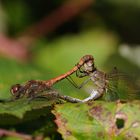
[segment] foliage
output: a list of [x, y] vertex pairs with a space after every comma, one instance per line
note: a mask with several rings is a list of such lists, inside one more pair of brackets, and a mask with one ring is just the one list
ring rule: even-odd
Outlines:
[[[99, 100], [86, 103], [68, 103], [59, 99], [36, 98], [32, 100], [28, 98], [23, 98], [16, 100], [12, 100], [12, 95], [10, 91], [11, 86], [18, 83], [23, 84], [29, 80], [48, 80], [58, 76], [61, 74], [66, 72], [76, 65], [82, 56], [89, 54], [93, 55], [95, 62], [95, 66], [100, 70], [106, 72], [110, 72], [115, 65], [121, 72], [127, 73], [129, 75], [135, 75], [134, 80], [131, 76], [123, 81], [125, 83], [119, 83], [120, 90], [115, 89], [114, 94], [118, 93], [123, 99], [127, 99], [129, 92], [134, 91], [135, 86], [139, 87], [140, 77], [139, 73], [140, 69], [134, 58], [133, 61], [129, 61], [122, 56], [119, 51], [119, 47], [122, 43], [131, 42], [135, 44], [140, 42], [139, 39], [139, 2], [135, 0], [134, 2], [125, 0], [119, 1], [103, 0], [94, 2], [92, 1], [91, 6], [83, 12], [80, 11], [79, 15], [65, 23], [57, 29], [53, 30], [45, 35], [45, 31], [39, 36], [33, 39], [33, 43], [29, 32], [32, 28], [31, 23], [35, 24], [40, 22], [40, 19], [45, 16], [51, 17], [51, 12], [56, 11], [57, 14], [59, 8], [65, 1], [60, 0], [36, 2], [35, 1], [17, 0], [10, 1], [6, 0], [1, 2], [0, 3], [0, 20], [0, 29], [3, 36], [9, 35], [12, 37], [18, 36], [15, 40], [19, 43], [23, 45], [29, 54], [26, 62], [25, 62], [12, 59], [3, 52], [7, 49], [1, 45], [1, 35], [0, 38], [0, 135], [0, 139], [6, 140], [21, 139], [17, 136], [13, 137], [13, 135], [3, 134], [3, 130], [7, 130], [9, 132], [20, 134], [27, 134], [33, 139], [38, 137], [42, 137], [46, 140], [72, 139], [76, 140], [87, 139], [91, 140], [112, 139], [116, 140], [131, 139], [140, 139], [140, 104], [139, 97], [140, 87], [134, 94], [137, 100], [132, 100], [131, 95], [128, 101], [107, 102], [104, 100]], [[68, 95], [76, 98], [83, 99], [88, 96], [89, 96], [86, 90], [88, 86], [93, 86], [93, 82], [79, 90], [74, 87], [65, 79], [52, 86], [61, 94]], [[73, 73], [72, 77], [79, 86], [85, 79], [78, 79]], [[54, 17], [59, 21], [61, 17]], [[126, 88], [125, 86], [127, 81], [128, 87]], [[33, 33], [39, 34], [35, 30]], [[13, 48], [12, 44], [8, 44]], [[14, 52], [10, 51], [10, 55]], [[41, 24], [42, 29], [44, 25]], [[29, 43], [31, 40], [32, 44]]]
[[[0, 102], [0, 126], [5, 129], [14, 130], [18, 132], [22, 132], [36, 136], [38, 135], [42, 135], [45, 137], [49, 137], [52, 139], [62, 139], [61, 134], [64, 139], [100, 139], [98, 135], [102, 133], [102, 138], [108, 139], [111, 135], [112, 139], [123, 139], [127, 134], [132, 133], [131, 136], [134, 137], [139, 137], [139, 124], [136, 123], [137, 127], [135, 128], [132, 126], [134, 122], [139, 122], [139, 115], [138, 106], [139, 108], [138, 102], [126, 103], [110, 103], [95, 101], [94, 103], [84, 104], [72, 104], [63, 102], [60, 106], [56, 100], [39, 99], [35, 99], [31, 101], [25, 98], [15, 101]], [[107, 34], [107, 32], [99, 30], [100, 31], [95, 30], [88, 32], [83, 32], [77, 37], [70, 36], [58, 39], [53, 43], [47, 44], [49, 47], [36, 50], [38, 53], [34, 57], [34, 62], [27, 64], [20, 64], [20, 63], [2, 58], [0, 62], [2, 66], [0, 70], [1, 76], [0, 82], [1, 80], [1, 100], [5, 100], [11, 97], [9, 89], [12, 84], [19, 83], [23, 83], [28, 80], [33, 79], [40, 79], [44, 80], [49, 79], [63, 72], [68, 70], [78, 62], [80, 58], [84, 53], [88, 54], [92, 52], [97, 60], [96, 64], [101, 68], [105, 69], [104, 64], [110, 56], [114, 54], [116, 49], [110, 48], [114, 45], [116, 45], [116, 38]], [[82, 99], [88, 95], [84, 91], [75, 89], [65, 80], [53, 86], [58, 90], [62, 92], [61, 93]], [[116, 128], [116, 115], [121, 111], [123, 115], [121, 117], [125, 116], [128, 117], [127, 122], [125, 118], [121, 118], [124, 120], [124, 124], [123, 128]], [[69, 46], [69, 39], [72, 43], [69, 52], [67, 47]], [[115, 127], [110, 135], [109, 131], [111, 126]], [[102, 45], [102, 50], [106, 50], [106, 46], [108, 46], [108, 52], [101, 51], [101, 47]], [[48, 55], [54, 52], [54, 56], [51, 60], [52, 55]], [[65, 64], [60, 62], [63, 61], [66, 63]], [[99, 109], [96, 113], [96, 108]], [[65, 61], [62, 59], [66, 57]], [[78, 79], [77, 82], [81, 82]], [[101, 40], [103, 41], [99, 41], [98, 38]], [[54, 51], [56, 48], [57, 52]], [[69, 53], [72, 55], [67, 55]], [[88, 48], [87, 50], [85, 46]], [[127, 111], [130, 110], [131, 112]]]
[[58, 131], [62, 134], [63, 138], [68, 140], [75, 139], [81, 140], [82, 139], [94, 139], [98, 140], [103, 139], [107, 140], [110, 139], [120, 139], [118, 140], [125, 139], [139, 139], [140, 137], [140, 121], [139, 119], [140, 115], [139, 108], [140, 106], [139, 101], [132, 102], [126, 103], [107, 103], [99, 101], [95, 101], [97, 102], [90, 102], [86, 104], [71, 104], [59, 105], [55, 106], [55, 111], [53, 111], [56, 116], [56, 120], [55, 121], [58, 126]]

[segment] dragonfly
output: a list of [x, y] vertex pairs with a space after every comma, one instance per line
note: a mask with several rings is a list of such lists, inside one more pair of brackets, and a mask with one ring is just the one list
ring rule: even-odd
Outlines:
[[[140, 87], [136, 85], [133, 84], [133, 86], [127, 81], [131, 81], [126, 74], [119, 72], [117, 68], [115, 66], [111, 73], [106, 73], [97, 69], [94, 63], [94, 59], [92, 55], [89, 55], [87, 56], [91, 58], [88, 62], [87, 60], [81, 67], [80, 66], [76, 72], [76, 77], [80, 78], [87, 77], [85, 76], [89, 77], [82, 83], [78, 86], [70, 76], [68, 77], [67, 78], [68, 81], [77, 88], [79, 89], [85, 86], [88, 82], [93, 81], [91, 82], [95, 85], [94, 88], [92, 88], [88, 89], [90, 94], [89, 97], [86, 98], [81, 101], [83, 102], [87, 102], [87, 101], [99, 99], [99, 98], [104, 97], [105, 100], [109, 101], [113, 101], [121, 99], [122, 96], [123, 100], [125, 97], [126, 96], [128, 97], [126, 98], [131, 99], [136, 98], [136, 99], [140, 98]], [[127, 86], [126, 89], [128, 89], [126, 93], [126, 91], [123, 91], [121, 96], [118, 94], [120, 94], [120, 91], [118, 91], [118, 84], [121, 83], [122, 83], [121, 87], [122, 86]], [[125, 85], [125, 82], [127, 82], [127, 84]], [[86, 56], [84, 56], [84, 57], [88, 57]], [[126, 94], [126, 95], [122, 95], [124, 94]], [[124, 83], [124, 85], [123, 84]]]
[[90, 55], [84, 55], [80, 60], [74, 67], [67, 72], [61, 75], [56, 77], [49, 80], [30, 80], [26, 82], [24, 83], [26, 84], [16, 84], [12, 86], [11, 85], [10, 91], [14, 98], [15, 99], [20, 99], [18, 98], [26, 97], [32, 99], [40, 96], [43, 97], [48, 97], [57, 98], [68, 101], [68, 102], [72, 102], [74, 103], [79, 102], [83, 102], [79, 99], [68, 96], [59, 94], [56, 90], [52, 88], [53, 86], [53, 85], [69, 76], [78, 70], [84, 63], [88, 63], [88, 61], [92, 61], [93, 57]]

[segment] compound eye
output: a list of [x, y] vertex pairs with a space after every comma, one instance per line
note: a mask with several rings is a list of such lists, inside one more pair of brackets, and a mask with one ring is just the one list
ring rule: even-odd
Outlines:
[[18, 92], [21, 87], [21, 85], [19, 84], [15, 84], [17, 85], [13, 85], [10, 90], [11, 94], [15, 96], [17, 96]]

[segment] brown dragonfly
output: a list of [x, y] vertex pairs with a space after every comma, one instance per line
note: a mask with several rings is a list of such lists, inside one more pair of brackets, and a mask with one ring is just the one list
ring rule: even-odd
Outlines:
[[[124, 98], [132, 99], [136, 98], [136, 99], [140, 98], [140, 87], [129, 82], [127, 81], [130, 81], [129, 77], [125, 74], [118, 71], [117, 68], [114, 68], [111, 73], [106, 73], [97, 69], [94, 64], [94, 59], [92, 55], [88, 55], [88, 57], [93, 58], [88, 61], [87, 61], [76, 71], [76, 75], [78, 78], [82, 78], [88, 76], [88, 77], [82, 84], [78, 86], [73, 80], [70, 76], [66, 78], [75, 86], [75, 87], [80, 89], [81, 88], [89, 82], [91, 81], [95, 84], [94, 88], [87, 89], [89, 90], [90, 96], [81, 101], [84, 102], [86, 102], [91, 100], [95, 100], [103, 96], [104, 96], [105, 99], [109, 101], [113, 101], [119, 99], [126, 99]], [[123, 92], [118, 91], [118, 84], [121, 84], [119, 83], [123, 84], [121, 86], [125, 87], [126, 91], [121, 91]], [[121, 94], [123, 95], [118, 95]], [[87, 57], [86, 55], [85, 57]], [[126, 83], [128, 84], [125, 84]]]
[[[22, 97], [33, 98], [41, 96], [42, 97], [49, 97], [49, 96], [53, 98], [58, 98], [71, 102], [81, 102], [81, 100], [79, 99], [74, 98], [67, 96], [59, 94], [57, 91], [52, 88], [53, 85], [58, 82], [64, 79], [72, 74], [78, 70], [84, 63], [88, 63], [89, 61], [93, 61], [93, 57], [90, 55], [85, 55], [80, 59], [79, 63], [78, 63], [70, 70], [64, 74], [61, 75], [55, 78], [48, 80], [45, 81], [41, 80], [32, 80], [28, 81], [24, 84], [16, 84], [12, 86], [10, 90], [14, 98], [14, 99], [18, 99]], [[47, 92], [44, 92], [45, 91]]]

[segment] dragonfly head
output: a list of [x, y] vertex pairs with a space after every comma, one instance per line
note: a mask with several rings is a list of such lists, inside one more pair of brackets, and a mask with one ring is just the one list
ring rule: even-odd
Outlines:
[[20, 90], [22, 86], [20, 84], [16, 84], [12, 86], [10, 90], [11, 94], [15, 97], [18, 98], [20, 95]]
[[85, 64], [84, 62], [83, 69], [86, 73], [90, 73], [94, 71], [95, 70], [94, 61], [92, 60], [87, 61]]

